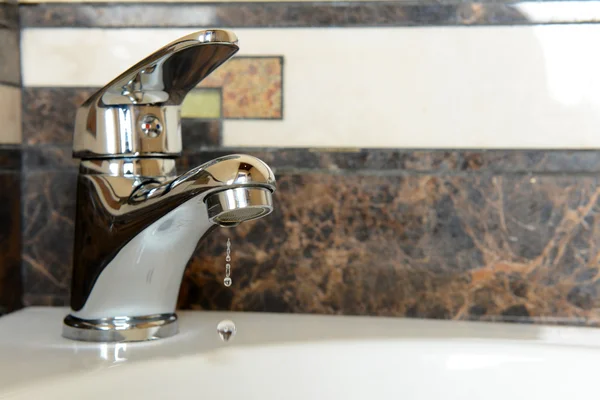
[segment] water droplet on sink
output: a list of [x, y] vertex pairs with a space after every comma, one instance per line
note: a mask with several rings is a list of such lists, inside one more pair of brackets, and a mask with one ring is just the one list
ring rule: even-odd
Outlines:
[[224, 320], [220, 322], [219, 322], [217, 326], [217, 331], [220, 337], [224, 342], [228, 342], [236, 333], [236, 327], [233, 321], [229, 320]]

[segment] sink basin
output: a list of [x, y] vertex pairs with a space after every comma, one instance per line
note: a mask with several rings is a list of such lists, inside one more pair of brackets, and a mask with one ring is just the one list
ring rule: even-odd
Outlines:
[[[180, 335], [153, 342], [118, 344], [97, 344], [71, 341], [60, 337], [62, 319], [68, 309], [56, 308], [31, 308], [0, 318], [0, 399], [105, 399], [109, 398], [156, 399], [212, 398], [221, 399], [371, 399], [375, 398], [430, 399], [522, 399], [543, 398], [547, 400], [589, 396], [595, 392], [596, 365], [600, 359], [600, 329], [585, 328], [383, 318], [216, 312], [180, 312]], [[223, 319], [234, 320], [238, 334], [226, 344], [219, 337], [215, 327]]]

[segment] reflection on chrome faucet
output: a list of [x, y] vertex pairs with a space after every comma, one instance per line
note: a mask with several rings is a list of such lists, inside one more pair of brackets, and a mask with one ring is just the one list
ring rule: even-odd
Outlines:
[[232, 155], [218, 158], [178, 175], [174, 159], [182, 152], [180, 106], [187, 92], [238, 51], [236, 36], [220, 29], [193, 33], [165, 46], [137, 64], [90, 97], [77, 111], [74, 135], [74, 156], [81, 159], [78, 180], [71, 306], [71, 313], [65, 318], [63, 337], [79, 340], [109, 342], [149, 340], [174, 335], [178, 330], [174, 311], [184, 269], [198, 243], [217, 226], [231, 227], [245, 221], [263, 217], [272, 211], [272, 194], [275, 190], [275, 178], [270, 168], [259, 159], [246, 155]]

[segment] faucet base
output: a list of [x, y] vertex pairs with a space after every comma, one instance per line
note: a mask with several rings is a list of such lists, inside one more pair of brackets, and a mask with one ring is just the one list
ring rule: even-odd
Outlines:
[[62, 336], [69, 339], [90, 342], [132, 342], [152, 340], [169, 337], [178, 333], [178, 324], [176, 314], [172, 313], [170, 314], [161, 314], [146, 316], [105, 318], [92, 320], [87, 320], [68, 315], [64, 320]]

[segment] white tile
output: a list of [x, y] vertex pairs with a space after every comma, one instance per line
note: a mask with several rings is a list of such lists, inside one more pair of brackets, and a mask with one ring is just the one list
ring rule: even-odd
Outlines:
[[0, 144], [19, 144], [21, 141], [21, 92], [20, 88], [13, 87], [4, 85], [0, 85], [0, 121], [2, 121], [2, 128], [0, 131]]
[[600, 20], [600, 3], [595, 1], [584, 1], [532, 1], [515, 3], [510, 5], [531, 23], [535, 23], [562, 22], [566, 21], [575, 22], [582, 22], [594, 20], [596, 21]]
[[[457, 148], [600, 148], [600, 55], [593, 46], [600, 41], [600, 25], [546, 25], [542, 26], [498, 27], [372, 28], [233, 29], [240, 37], [241, 55], [284, 55], [284, 119], [280, 121], [226, 121], [224, 125], [225, 145], [280, 146]], [[100, 86], [155, 49], [191, 31], [176, 29], [25, 29], [22, 38], [24, 84], [30, 86]]]

